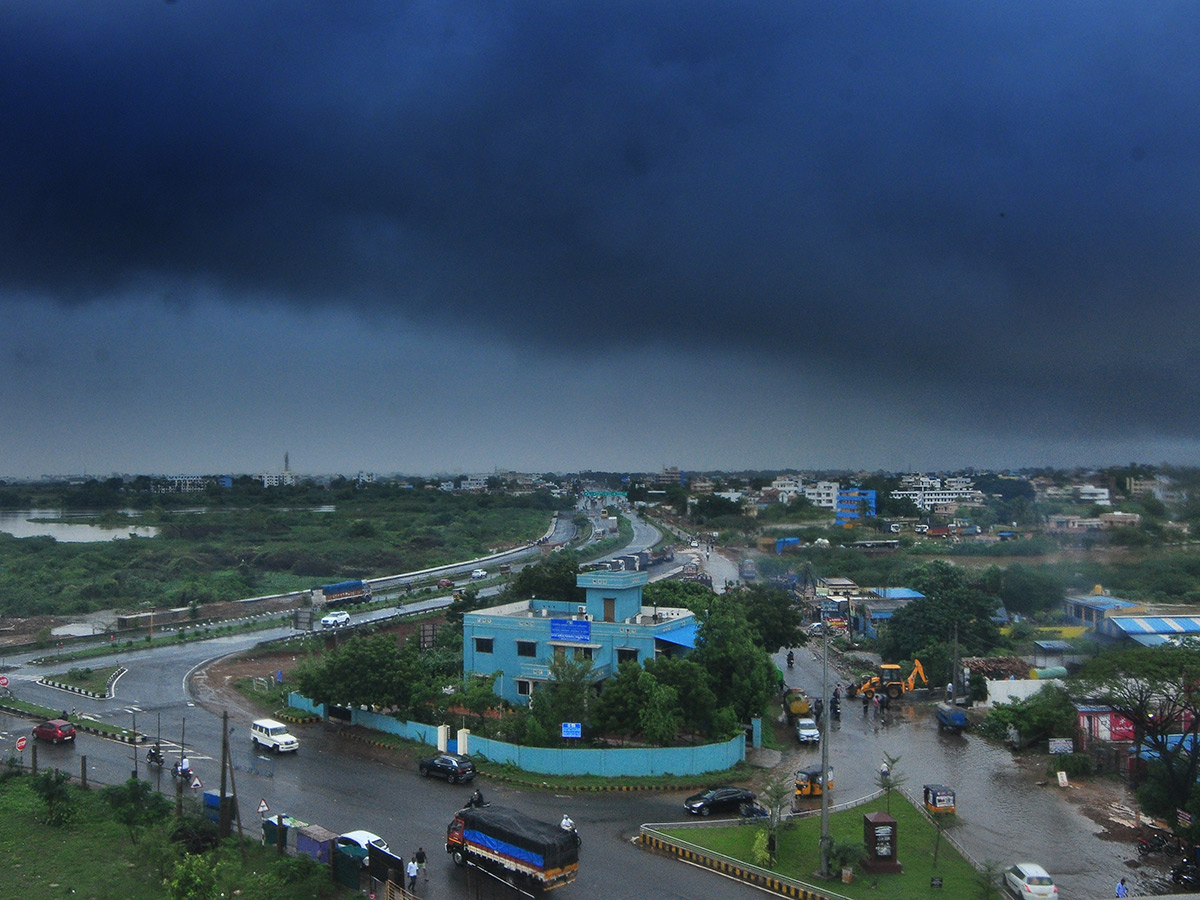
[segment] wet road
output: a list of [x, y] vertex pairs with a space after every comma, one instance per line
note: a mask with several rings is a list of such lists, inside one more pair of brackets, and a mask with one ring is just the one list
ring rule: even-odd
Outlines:
[[[864, 716], [859, 701], [844, 701], [842, 718], [831, 731], [830, 757], [834, 770], [834, 802], [844, 802], [877, 790], [875, 780], [885, 753], [901, 759], [893, 771], [906, 777], [905, 792], [920, 800], [924, 783], [943, 783], [956, 791], [957, 822], [949, 834], [976, 861], [994, 860], [1004, 866], [1020, 861], [1040, 862], [1053, 876], [1063, 897], [1108, 897], [1118, 877], [1125, 876], [1137, 893], [1149, 893], [1155, 886], [1149, 872], [1141, 878], [1124, 863], [1134, 854], [1131, 846], [1098, 838], [1099, 828], [1053, 785], [1038, 788], [1034, 782], [1045, 779], [1018, 765], [1010, 751], [971, 733], [960, 736], [939, 732], [931, 703], [901, 703], [883, 720], [871, 710]], [[820, 642], [797, 652], [795, 669], [787, 671], [782, 653], [778, 658], [788, 684], [805, 688], [814, 698], [821, 694], [821, 664], [812, 651], [821, 652]], [[787, 765], [820, 763], [820, 750], [796, 747], [786, 754]], [[830, 685], [839, 678], [831, 665]]]

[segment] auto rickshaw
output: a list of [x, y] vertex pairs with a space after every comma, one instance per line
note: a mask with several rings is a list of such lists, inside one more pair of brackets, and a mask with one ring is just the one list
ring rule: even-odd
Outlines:
[[[795, 777], [795, 797], [815, 797], [821, 795], [826, 785], [826, 780], [822, 775], [821, 765], [798, 770]], [[831, 767], [827, 784], [827, 789], [832, 791], [834, 787]]]

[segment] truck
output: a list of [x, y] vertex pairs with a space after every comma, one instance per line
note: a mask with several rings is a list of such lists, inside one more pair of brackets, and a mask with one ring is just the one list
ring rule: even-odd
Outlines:
[[810, 699], [803, 689], [796, 687], [791, 687], [786, 690], [782, 700], [789, 724], [794, 724], [798, 718], [809, 716], [812, 708]]
[[912, 672], [905, 678], [900, 678], [901, 667], [897, 664], [880, 664], [878, 673], [870, 677], [860, 686], [851, 685], [848, 690], [849, 697], [854, 697], [861, 694], [871, 697], [880, 692], [894, 700], [914, 689], [917, 677], [927, 686], [928, 681], [920, 660], [914, 659]]
[[509, 808], [488, 806], [460, 810], [447, 827], [446, 850], [455, 865], [478, 867], [523, 890], [538, 893], [560, 887], [576, 879], [578, 868], [578, 843], [574, 834], [556, 824], [546, 823]]
[[360, 579], [345, 581], [333, 584], [325, 585], [315, 590], [323, 594], [323, 599], [326, 606], [334, 606], [367, 603], [371, 601], [371, 589], [369, 584]]
[[739, 565], [739, 578], [743, 581], [751, 581], [757, 579], [758, 575], [756, 565], [753, 559], [747, 558], [741, 561]]
[[937, 702], [935, 709], [935, 714], [938, 724], [939, 730], [948, 730], [958, 734], [967, 729], [969, 722], [964, 711], [958, 707], [946, 702]]

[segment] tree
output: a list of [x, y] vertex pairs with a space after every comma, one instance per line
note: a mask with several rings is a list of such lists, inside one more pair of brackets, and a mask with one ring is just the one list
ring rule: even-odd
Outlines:
[[777, 588], [763, 585], [752, 585], [739, 590], [737, 595], [744, 605], [747, 618], [756, 631], [759, 645], [771, 654], [784, 647], [803, 646], [807, 641], [807, 635], [803, 630], [801, 613], [785, 592]]
[[713, 590], [704, 584], [671, 580], [665, 580], [646, 585], [643, 592], [643, 605], [653, 607], [685, 608], [695, 612], [706, 610], [715, 595]]
[[65, 773], [55, 769], [42, 772], [32, 780], [33, 790], [43, 801], [47, 809], [46, 824], [53, 826], [62, 826], [68, 824], [74, 816], [74, 806], [69, 787], [69, 776]]
[[167, 900], [210, 900], [214, 895], [216, 881], [211, 861], [203, 856], [189, 855], [178, 861], [175, 865], [172, 877], [167, 884]]
[[660, 746], [666, 746], [674, 742], [680, 727], [681, 717], [678, 709], [677, 694], [674, 688], [659, 683], [652, 674], [643, 671], [639, 677], [639, 683], [643, 690], [646, 700], [639, 713], [638, 719], [641, 731], [647, 740]]
[[886, 802], [886, 810], [890, 815], [890, 800], [892, 791], [903, 786], [908, 781], [908, 776], [898, 771], [899, 756], [893, 756], [885, 752], [884, 761], [875, 780], [875, 785], [885, 792]]
[[1185, 808], [1198, 797], [1196, 783], [1200, 768], [1200, 657], [1193, 646], [1164, 646], [1105, 653], [1087, 664], [1072, 687], [1072, 694], [1077, 698], [1105, 704], [1130, 721], [1134, 728], [1134, 746], [1151, 760], [1150, 770], [1159, 770], [1139, 798], [1151, 813], [1172, 817], [1175, 806]]
[[593, 708], [592, 724], [600, 733], [632, 735], [640, 729], [640, 712], [647, 704], [646, 689], [648, 685], [641, 677], [649, 672], [643, 669], [637, 662], [627, 661], [620, 665], [615, 675], [604, 681], [602, 691]]
[[340, 647], [316, 660], [308, 660], [299, 667], [296, 677], [299, 691], [315, 702], [355, 706], [360, 705], [394, 707], [404, 710], [410, 709], [414, 684], [419, 682], [419, 654], [407, 648], [402, 653], [392, 636], [382, 634], [352, 638]]
[[713, 734], [715, 729], [714, 711], [718, 708], [717, 697], [712, 688], [704, 668], [695, 659], [688, 657], [679, 658], [660, 656], [646, 662], [645, 669], [654, 676], [659, 683], [673, 688], [676, 694], [678, 706], [682, 719], [681, 728], [705, 734]]
[[[537, 692], [531, 700], [530, 716], [540, 724], [548, 736], [560, 736], [562, 724], [570, 722], [589, 723], [589, 702], [592, 698], [593, 680], [591, 675], [593, 664], [590, 659], [573, 660], [564, 655], [554, 657], [549, 666], [549, 679]], [[562, 738], [556, 738], [553, 742], [558, 743]]]
[[141, 829], [166, 817], [170, 810], [170, 803], [162, 794], [153, 789], [150, 783], [131, 777], [124, 784], [111, 786], [104, 789], [102, 796], [112, 809], [116, 820], [127, 828], [132, 843], [137, 844]]
[[539, 563], [521, 568], [513, 577], [505, 592], [504, 602], [510, 602], [518, 599], [535, 598], [542, 600], [581, 603], [585, 600], [585, 591], [577, 586], [576, 580], [579, 573], [577, 557], [571, 553], [556, 553]]
[[768, 703], [777, 690], [778, 678], [776, 667], [766, 652], [757, 642], [757, 635], [747, 618], [741, 603], [732, 594], [713, 595], [708, 609], [700, 615], [697, 646], [690, 658], [704, 669], [710, 687], [716, 697], [717, 708], [732, 707], [739, 722], [748, 722], [752, 717], [764, 715]]
[[922, 659], [931, 676], [939, 678], [948, 673], [953, 641], [957, 638], [960, 652], [967, 655], [985, 655], [1001, 642], [999, 631], [992, 619], [997, 603], [995, 596], [987, 591], [982, 581], [970, 581], [965, 570], [940, 560], [917, 566], [905, 573], [904, 580], [925, 596], [897, 610], [880, 633], [880, 653], [888, 660]]
[[1006, 735], [1010, 726], [1019, 733], [1023, 745], [1055, 736], [1066, 736], [1074, 733], [1076, 714], [1066, 690], [1052, 683], [1047, 683], [1035, 695], [1008, 703], [998, 703], [993, 706], [985, 723], [985, 728], [989, 733], [998, 738]]

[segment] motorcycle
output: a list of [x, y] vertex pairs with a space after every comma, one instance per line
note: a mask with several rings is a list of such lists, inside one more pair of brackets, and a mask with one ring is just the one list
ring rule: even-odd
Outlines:
[[1136, 847], [1139, 855], [1145, 856], [1159, 851], [1163, 851], [1170, 855], [1178, 855], [1181, 850], [1178, 840], [1173, 841], [1159, 833], [1155, 833], [1148, 837], [1138, 837], [1136, 841]]
[[182, 763], [178, 761], [173, 764], [171, 771], [172, 778], [183, 778], [189, 780], [195, 776], [194, 768], [189, 765], [185, 767], [180, 764]]
[[160, 768], [164, 765], [164, 758], [160, 749], [156, 746], [153, 746], [148, 749], [146, 756], [146, 760], [148, 764], [156, 766]]
[[792, 669], [794, 665], [794, 653], [791, 651], [789, 651], [786, 658], [787, 666], [790, 669]]
[[574, 838], [575, 846], [579, 849], [582, 845], [582, 840], [580, 835], [574, 822], [564, 817], [564, 820], [560, 823], [560, 827]]
[[1200, 889], [1200, 866], [1191, 861], [1185, 861], [1172, 868], [1170, 875], [1173, 883], [1191, 890]]

